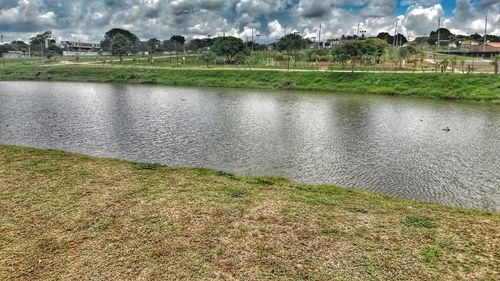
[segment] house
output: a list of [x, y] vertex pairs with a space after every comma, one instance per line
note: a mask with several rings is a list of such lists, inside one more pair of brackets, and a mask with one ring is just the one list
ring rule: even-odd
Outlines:
[[496, 50], [500, 50], [500, 42], [487, 42], [486, 45], [487, 48], [490, 48]]
[[473, 46], [477, 46], [480, 44], [476, 41], [472, 40], [462, 40], [464, 41], [459, 41], [459, 44], [461, 48], [465, 49], [469, 49]]
[[487, 42], [485, 43], [481, 43], [475, 46], [471, 47], [471, 50], [474, 51], [487, 52], [500, 53], [500, 42]]

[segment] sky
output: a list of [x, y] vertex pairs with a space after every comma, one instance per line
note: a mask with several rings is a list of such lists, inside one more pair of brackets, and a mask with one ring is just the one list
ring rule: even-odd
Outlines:
[[459, 34], [484, 33], [485, 16], [488, 16], [488, 34], [500, 35], [500, 0], [98, 0], [0, 0], [0, 32], [6, 42], [17, 40], [26, 41], [35, 34], [51, 30], [58, 41], [71, 40], [75, 37], [82, 42], [98, 42], [102, 40], [105, 32], [110, 29], [116, 27], [128, 29], [142, 39], [157, 38], [161, 40], [168, 39], [173, 34], [181, 34], [190, 39], [211, 36], [230, 35], [251, 40], [253, 30], [255, 40], [261, 43], [271, 42], [290, 32], [299, 32], [306, 37], [318, 37], [320, 24], [323, 38], [337, 38], [343, 35], [355, 35], [358, 30], [365, 31], [367, 36], [375, 36], [380, 32], [394, 33], [396, 20], [398, 23], [398, 31], [411, 39], [417, 36], [427, 35], [438, 27], [438, 19], [441, 18], [441, 26]]

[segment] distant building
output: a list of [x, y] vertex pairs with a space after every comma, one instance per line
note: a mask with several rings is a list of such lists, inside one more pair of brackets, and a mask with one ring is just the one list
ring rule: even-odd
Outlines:
[[500, 42], [488, 42], [484, 43], [481, 43], [472, 47], [471, 48], [472, 51], [489, 52], [498, 53], [496, 52], [500, 53]]
[[101, 50], [101, 45], [98, 43], [88, 43], [80, 42], [62, 41], [60, 44], [60, 48], [64, 50], [64, 49], [68, 50], [72, 49], [74, 51], [78, 50], [80, 52], [96, 52]]
[[340, 39], [336, 45], [347, 45], [352, 43], [356, 41], [357, 40], [351, 39]]
[[461, 48], [465, 49], [469, 49], [474, 46], [478, 46], [480, 44], [476, 41], [472, 40], [462, 40], [464, 41], [459, 41], [459, 44]]
[[340, 40], [338, 39], [327, 39], [325, 43], [325, 48], [333, 48], [340, 43]]
[[7, 59], [15, 59], [28, 58], [29, 56], [26, 52], [20, 51], [8, 51], [10, 52], [4, 53], [3, 52], [2, 56]]

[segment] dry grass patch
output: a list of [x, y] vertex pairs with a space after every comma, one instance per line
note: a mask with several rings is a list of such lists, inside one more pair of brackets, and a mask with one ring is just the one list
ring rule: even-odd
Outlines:
[[234, 279], [322, 280], [499, 280], [500, 214], [493, 212], [467, 210], [390, 198], [371, 193], [342, 189], [331, 186], [312, 186], [293, 183], [281, 178], [263, 177], [239, 177], [228, 173], [202, 169], [175, 169], [152, 164], [131, 163], [117, 160], [101, 159], [61, 152], [0, 145], [0, 280], [91, 280]]

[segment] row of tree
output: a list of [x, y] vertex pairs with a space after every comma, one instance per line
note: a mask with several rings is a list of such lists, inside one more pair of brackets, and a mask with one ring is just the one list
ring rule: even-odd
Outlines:
[[[133, 33], [125, 29], [115, 28], [105, 33], [104, 38], [101, 42], [102, 50], [118, 56], [140, 53], [155, 53], [193, 51], [205, 51], [204, 58], [211, 58], [210, 52], [225, 57], [228, 62], [239, 61], [250, 53], [250, 50], [263, 50], [269, 46], [249, 42], [245, 42], [239, 38], [228, 36], [192, 40], [187, 43], [185, 37], [180, 35], [173, 35], [168, 39], [163, 41], [153, 38], [143, 42]], [[377, 38], [360, 38], [344, 36], [344, 40], [351, 40], [336, 47], [331, 55], [342, 61], [347, 60], [355, 60], [363, 56], [370, 57], [378, 62], [387, 47], [395, 44], [401, 46], [407, 42], [407, 38], [401, 34], [393, 36], [386, 32], [378, 33]], [[297, 56], [297, 52], [311, 46], [315, 43], [303, 37], [298, 33], [292, 33], [283, 37], [278, 41], [272, 44], [274, 48], [287, 54]], [[44, 55], [50, 56], [63, 53], [54, 39], [52, 32], [46, 31], [29, 39], [31, 53], [39, 53], [44, 49]], [[431, 44], [435, 44], [439, 33], [440, 40], [444, 42], [462, 39], [469, 39], [478, 40], [481, 36], [476, 34], [468, 37], [453, 34], [444, 28], [432, 32], [428, 37], [416, 38], [421, 42], [425, 41]], [[21, 41], [15, 41], [9, 44], [1, 45], [1, 52], [12, 51], [27, 51], [28, 45]], [[325, 57], [318, 51], [310, 51], [308, 55], [309, 61], [313, 57]], [[499, 36], [489, 35], [491, 41], [500, 40]]]

